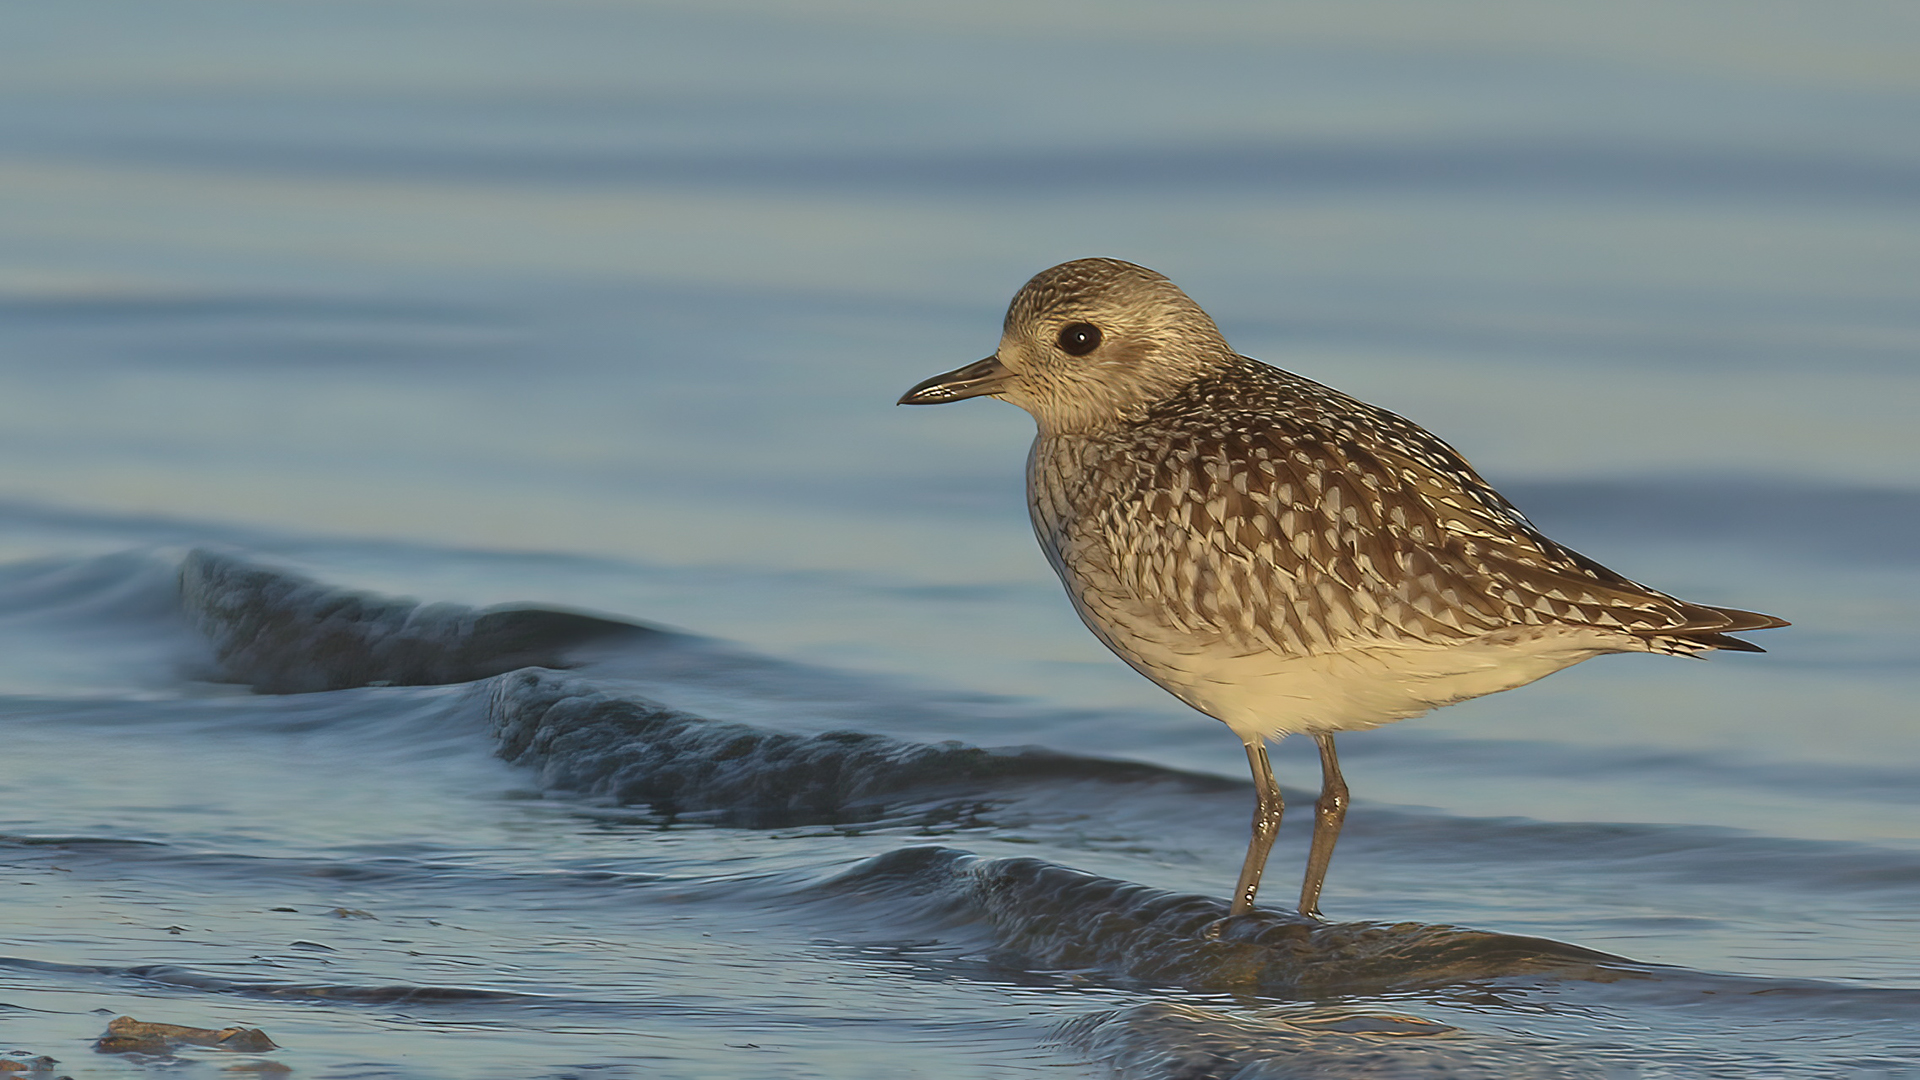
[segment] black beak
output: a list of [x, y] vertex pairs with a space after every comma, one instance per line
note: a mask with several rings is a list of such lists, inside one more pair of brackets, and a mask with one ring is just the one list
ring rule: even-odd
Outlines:
[[900, 398], [897, 404], [942, 404], [974, 397], [996, 394], [1013, 378], [1013, 374], [1003, 366], [997, 356], [991, 356], [980, 361], [955, 370], [934, 376], [915, 385]]

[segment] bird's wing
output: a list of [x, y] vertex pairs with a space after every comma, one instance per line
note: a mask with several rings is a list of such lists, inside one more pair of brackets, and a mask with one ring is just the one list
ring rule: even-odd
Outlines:
[[1651, 639], [1681, 638], [1706, 647], [1753, 648], [1723, 632], [1784, 624], [1771, 617], [1689, 603], [1639, 584], [1545, 537], [1443, 441], [1401, 417], [1341, 396], [1338, 409], [1259, 410], [1177, 439], [1139, 469], [1135, 498], [1121, 500], [1106, 523], [1109, 545], [1123, 552], [1122, 574], [1185, 628], [1298, 652], [1331, 651], [1362, 639], [1450, 644], [1514, 626], [1568, 624]]

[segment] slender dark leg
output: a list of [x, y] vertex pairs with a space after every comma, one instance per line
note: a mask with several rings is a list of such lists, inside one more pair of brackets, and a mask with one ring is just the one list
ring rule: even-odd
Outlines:
[[1252, 821], [1252, 835], [1245, 861], [1234, 892], [1229, 917], [1240, 915], [1251, 909], [1259, 886], [1260, 880], [1283, 815], [1284, 803], [1280, 789], [1273, 777], [1264, 739], [1257, 739], [1245, 744], [1257, 792], [1256, 808]]
[[1318, 904], [1324, 880], [1349, 804], [1348, 789], [1340, 772], [1333, 737], [1329, 734], [1315, 734], [1314, 738], [1319, 748], [1323, 775], [1322, 791], [1316, 803], [1316, 815], [1307, 868], [1302, 888], [1299, 907], [1300, 914], [1321, 920]]

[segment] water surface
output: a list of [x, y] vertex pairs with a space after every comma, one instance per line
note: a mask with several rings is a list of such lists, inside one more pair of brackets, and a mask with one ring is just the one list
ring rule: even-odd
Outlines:
[[[114, 1077], [276, 1060], [309, 1077], [1920, 1076], [1920, 785], [1914, 781], [1920, 356], [1920, 21], [1907, 4], [1427, 5], [820, 5], [545, 3], [74, 3], [0, 15], [0, 825], [0, 1049], [59, 1058], [50, 1075]], [[1156, 266], [1206, 305], [1238, 348], [1412, 416], [1456, 444], [1551, 535], [1664, 590], [1791, 618], [1760, 656], [1602, 658], [1532, 686], [1342, 742], [1356, 800], [1315, 935], [1280, 914], [1209, 936], [1243, 846], [1252, 793], [1236, 741], [1110, 658], [1073, 617], [1029, 537], [1018, 477], [1031, 423], [1010, 406], [892, 409], [906, 385], [989, 353], [1007, 296], [1044, 265], [1098, 253]], [[283, 1048], [263, 1055], [183, 1047], [173, 1059], [92, 1051], [111, 1015], [203, 1027], [258, 1026]], [[658, 633], [545, 623], [502, 645], [467, 610], [503, 604], [586, 613]], [[1296, 807], [1318, 778], [1309, 747], [1283, 743], [1275, 763]], [[1305, 853], [1297, 814], [1273, 859], [1278, 902]]]

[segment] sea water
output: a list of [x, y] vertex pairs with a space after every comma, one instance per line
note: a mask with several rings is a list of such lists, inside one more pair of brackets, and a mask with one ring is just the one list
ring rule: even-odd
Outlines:
[[[1036, 5], [68, 2], [0, 14], [0, 1052], [78, 1078], [234, 1068], [315, 1077], [1518, 1077], [1920, 1076], [1920, 689], [1919, 402], [1920, 22], [1907, 4]], [[1219, 925], [1253, 803], [1237, 741], [1110, 658], [1076, 621], [1028, 535], [1019, 475], [1031, 422], [1004, 404], [893, 409], [907, 385], [992, 352], [1006, 297], [1051, 262], [1098, 253], [1151, 264], [1187, 288], [1241, 350], [1406, 414], [1454, 443], [1553, 537], [1678, 596], [1785, 616], [1760, 655], [1601, 658], [1528, 688], [1341, 740], [1355, 801], [1315, 929], [1285, 914], [1307, 829], [1296, 808], [1272, 860], [1266, 915]], [[98, 1051], [113, 1016], [205, 1028], [259, 1027], [280, 1050]], [[1294, 808], [1309, 806], [1318, 777], [1310, 745], [1280, 744], [1275, 763]]]

